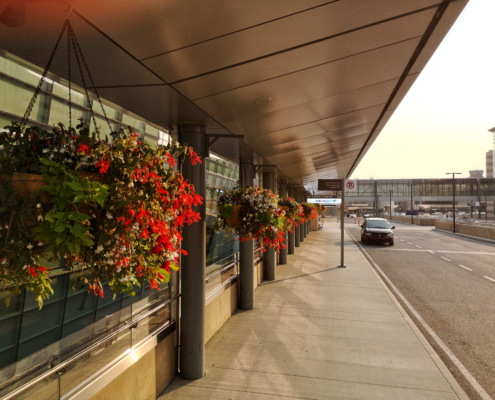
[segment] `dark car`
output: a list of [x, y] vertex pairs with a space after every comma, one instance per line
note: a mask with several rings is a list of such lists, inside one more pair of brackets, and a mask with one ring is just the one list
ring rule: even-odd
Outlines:
[[372, 242], [383, 243], [389, 243], [390, 247], [394, 245], [394, 235], [392, 230], [395, 229], [395, 226], [390, 226], [388, 220], [381, 218], [368, 218], [361, 226], [361, 242], [364, 244]]

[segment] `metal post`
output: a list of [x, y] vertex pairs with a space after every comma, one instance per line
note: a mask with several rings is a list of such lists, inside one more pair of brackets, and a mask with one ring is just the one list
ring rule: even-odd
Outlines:
[[412, 180], [410, 185], [411, 193], [411, 224], [414, 224], [413, 217], [413, 211], [414, 207], [413, 198], [413, 187]]
[[345, 179], [342, 179], [341, 203], [341, 262], [339, 266], [341, 268], [346, 268], [346, 266], [344, 262], [344, 221], [345, 195], [344, 191]]
[[[182, 247], [189, 254], [182, 258], [181, 273], [181, 324], [180, 373], [181, 377], [188, 380], [201, 379], [205, 374], [205, 284], [206, 250], [206, 200], [202, 205], [193, 207], [194, 211], [200, 212], [200, 221], [184, 227]], [[205, 169], [206, 163], [206, 140], [205, 125], [189, 124], [181, 127], [181, 142], [192, 146], [197, 154], [202, 158], [203, 162], [197, 166], [192, 166], [188, 155], [182, 167], [182, 172], [185, 179], [194, 186], [195, 192], [205, 199], [206, 195]]]
[[378, 217], [379, 217], [379, 204], [378, 193], [377, 184], [377, 180], [375, 180], [374, 183], [375, 201], [375, 216]]
[[477, 178], [477, 193], [478, 211], [478, 219], [481, 219], [481, 202], [480, 185], [480, 180], [481, 179]]
[[[296, 230], [295, 223], [293, 223], [292, 227], [292, 231], [288, 231], [288, 254], [294, 254], [295, 252], [295, 236]], [[290, 185], [289, 188], [289, 197], [294, 198], [295, 198], [294, 187], [294, 185]]]
[[[264, 268], [264, 278], [270, 281], [275, 280], [276, 262], [276, 249], [273, 247], [267, 247], [264, 256], [263, 266]], [[269, 166], [271, 167], [263, 167], [263, 187], [270, 190], [275, 194], [277, 189], [276, 186], [276, 167]]]
[[[280, 250], [279, 257], [279, 264], [283, 264], [281, 265], [287, 264], [288, 246], [288, 232], [283, 232], [284, 243]], [[283, 197], [282, 198], [287, 196], [287, 181], [281, 181], [279, 182], [280, 188], [280, 197]]]
[[453, 233], [457, 232], [456, 231], [455, 222], [455, 197], [456, 191], [455, 178], [455, 174], [451, 174], [453, 175]]
[[390, 198], [390, 207], [389, 216], [389, 220], [391, 220], [392, 214], [392, 190], [389, 190]]
[[[240, 301], [240, 309], [245, 310], [250, 310], [254, 309], [254, 240], [240, 241], [239, 249], [240, 253], [239, 281]], [[254, 177], [255, 173], [252, 159], [240, 159], [240, 185], [243, 187], [249, 187], [253, 185]]]
[[460, 174], [462, 173], [450, 172], [449, 173], [445, 173], [449, 175], [452, 174], [453, 186], [453, 206], [452, 204], [453, 210], [453, 233], [455, 233], [455, 197], [456, 191], [455, 176]]

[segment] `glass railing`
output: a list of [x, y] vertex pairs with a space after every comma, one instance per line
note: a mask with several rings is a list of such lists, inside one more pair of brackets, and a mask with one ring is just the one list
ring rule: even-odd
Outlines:
[[84, 382], [98, 373], [100, 374], [114, 365], [140, 344], [144, 339], [171, 324], [172, 304], [179, 296], [171, 297], [171, 289], [167, 288], [127, 307], [9, 366], [0, 371], [0, 400], [19, 399], [59, 399], [80, 390], [85, 386]]

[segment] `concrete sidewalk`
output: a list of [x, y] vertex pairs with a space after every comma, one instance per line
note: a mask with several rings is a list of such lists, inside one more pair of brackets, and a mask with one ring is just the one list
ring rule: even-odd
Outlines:
[[340, 232], [336, 223], [327, 223], [322, 231], [312, 232], [289, 259], [289, 264], [277, 267], [277, 281], [264, 283], [255, 292], [255, 310], [235, 313], [207, 344], [206, 357], [207, 377], [196, 381], [185, 381], [177, 377], [160, 398], [164, 399], [259, 399], [263, 400], [300, 399], [462, 399], [468, 398], [441, 361], [346, 233], [346, 269], [336, 268], [340, 260]]

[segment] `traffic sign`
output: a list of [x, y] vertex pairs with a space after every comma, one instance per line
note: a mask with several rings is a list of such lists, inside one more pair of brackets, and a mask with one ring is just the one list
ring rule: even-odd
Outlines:
[[340, 179], [318, 179], [318, 190], [325, 191], [342, 191], [342, 180]]
[[346, 189], [346, 191], [357, 191], [357, 182], [353, 180], [347, 180], [345, 185]]

